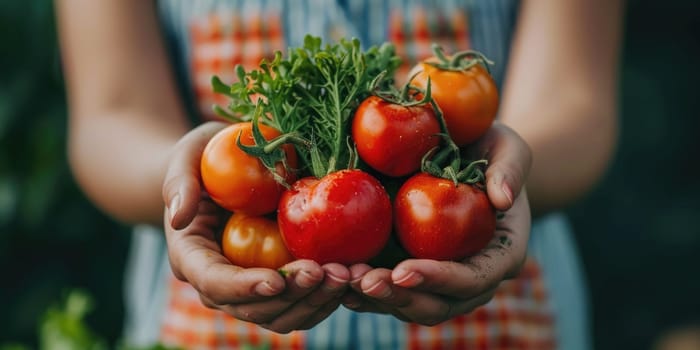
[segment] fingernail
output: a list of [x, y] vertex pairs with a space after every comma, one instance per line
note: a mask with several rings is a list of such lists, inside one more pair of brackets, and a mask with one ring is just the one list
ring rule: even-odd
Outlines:
[[350, 281], [350, 284], [354, 285], [360, 283], [363, 277], [364, 276], [360, 276], [355, 278]]
[[171, 223], [173, 219], [180, 206], [180, 194], [176, 193], [170, 201], [169, 205], [168, 203], [168, 209]]
[[342, 279], [335, 276], [331, 274], [326, 274], [327, 279], [325, 280], [323, 285], [322, 286], [325, 290], [333, 292], [338, 290], [345, 286], [348, 282], [348, 281]]
[[273, 287], [269, 282], [265, 281], [260, 283], [256, 285], [254, 289], [256, 293], [262, 296], [271, 296], [275, 295], [279, 293], [279, 290]]
[[319, 280], [320, 279], [316, 278], [310, 273], [308, 271], [302, 270], [295, 277], [295, 283], [299, 286], [303, 288], [310, 288], [318, 284]]
[[380, 299], [385, 299], [391, 296], [393, 290], [383, 281], [379, 281], [369, 288], [362, 291], [369, 296]]
[[396, 277], [392, 279], [394, 284], [398, 285], [402, 287], [414, 287], [418, 285], [423, 282], [423, 276], [413, 271], [399, 270]]
[[504, 182], [501, 187], [502, 192], [503, 192], [507, 199], [509, 203], [509, 206], [512, 206], [513, 202], [513, 193], [508, 184]]

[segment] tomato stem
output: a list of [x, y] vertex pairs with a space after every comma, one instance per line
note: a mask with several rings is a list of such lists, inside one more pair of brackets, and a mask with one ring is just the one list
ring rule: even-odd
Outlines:
[[465, 169], [461, 170], [457, 175], [458, 180], [463, 183], [473, 184], [482, 183], [485, 181], [485, 176], [480, 166], [487, 166], [488, 162], [485, 158], [480, 160], [470, 162]]
[[308, 148], [311, 148], [312, 142], [303, 138], [296, 132], [291, 133], [283, 134], [275, 138], [268, 141], [262, 148], [265, 154], [269, 154], [273, 152], [280, 147], [285, 144], [293, 144]]
[[297, 133], [291, 133], [283, 134], [269, 141], [264, 138], [258, 124], [259, 114], [257, 113], [253, 116], [252, 125], [252, 134], [254, 141], [254, 145], [245, 145], [241, 143], [241, 134], [239, 134], [235, 144], [247, 154], [258, 158], [261, 162], [270, 172], [275, 180], [286, 188], [290, 188], [290, 184], [288, 184], [285, 178], [278, 173], [276, 166], [280, 162], [287, 173], [292, 171], [287, 163], [286, 152], [282, 149], [282, 145], [290, 143], [308, 146], [310, 142], [302, 138]]
[[[419, 72], [413, 75], [402, 87], [400, 91], [391, 85], [387, 90], [380, 90], [376, 88], [376, 84], [384, 77], [385, 72], [382, 72], [374, 79], [371, 85], [372, 94], [380, 98], [388, 103], [399, 105], [406, 107], [420, 106], [431, 102], [430, 78], [428, 78], [427, 87], [425, 91], [411, 84], [412, 81]], [[416, 97], [422, 95], [421, 99], [417, 101]]]
[[[450, 139], [448, 134], [440, 134], [443, 138], [445, 144], [441, 147], [436, 147], [432, 149], [423, 156], [421, 163], [421, 171], [437, 177], [448, 179], [454, 182], [455, 186], [461, 183], [469, 184], [479, 187], [484, 187], [485, 180], [485, 176], [481, 167], [489, 165], [486, 159], [475, 160], [470, 162], [462, 169], [462, 161], [459, 147]], [[442, 167], [442, 163], [449, 160], [448, 164]]]
[[495, 64], [490, 60], [481, 52], [473, 50], [466, 50], [457, 52], [451, 57], [447, 57], [439, 44], [435, 43], [431, 46], [434, 54], [440, 62], [427, 62], [427, 63], [441, 70], [458, 71], [466, 71], [479, 64], [483, 66], [490, 75], [490, 65]]

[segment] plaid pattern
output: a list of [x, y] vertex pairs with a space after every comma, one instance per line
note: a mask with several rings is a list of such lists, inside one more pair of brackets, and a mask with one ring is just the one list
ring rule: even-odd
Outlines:
[[[529, 258], [522, 272], [517, 279], [502, 283], [491, 301], [469, 314], [460, 316], [433, 327], [429, 327], [400, 322], [400, 332], [406, 340], [390, 346], [379, 344], [379, 349], [400, 348], [415, 350], [430, 349], [546, 350], [555, 349], [554, 322], [538, 263]], [[272, 349], [307, 349], [307, 331], [297, 331], [286, 334], [278, 334], [234, 318], [219, 311], [208, 309], [201, 304], [198, 294], [192, 286], [174, 278], [170, 279], [171, 291], [167, 311], [161, 331], [161, 341], [167, 345], [179, 346], [194, 350], [225, 349], [236, 349], [246, 345], [267, 345]], [[319, 348], [358, 348], [356, 343], [341, 344], [333, 343], [331, 338], [330, 343]], [[348, 338], [359, 337], [362, 334], [350, 334]], [[367, 323], [359, 318], [357, 323]], [[341, 309], [335, 312], [351, 312]], [[334, 332], [349, 331], [338, 329]]]
[[397, 77], [405, 77], [413, 66], [418, 62], [432, 56], [432, 43], [438, 43], [449, 53], [469, 49], [470, 45], [467, 14], [462, 11], [455, 11], [447, 15], [440, 12], [429, 12], [420, 7], [414, 7], [409, 9], [394, 9], [390, 14], [388, 28], [388, 39], [395, 45], [397, 53], [402, 59], [403, 64], [397, 72]]
[[[211, 109], [214, 104], [225, 106], [228, 102], [225, 96], [213, 93], [211, 85], [211, 77], [217, 75], [225, 82], [231, 82], [235, 77], [235, 64], [241, 64], [247, 69], [255, 68], [263, 58], [272, 58], [275, 51], [286, 49], [282, 15], [275, 10], [252, 8], [253, 12], [248, 15], [228, 12], [217, 12], [195, 19], [190, 25], [190, 62], [193, 87], [198, 108], [205, 119], [217, 118]], [[391, 11], [386, 29], [387, 38], [396, 46], [397, 52], [403, 63], [397, 72], [397, 77], [405, 77], [410, 69], [418, 62], [432, 55], [432, 43], [437, 42], [448, 52], [470, 49], [467, 13], [463, 11], [454, 11], [448, 14], [426, 11], [421, 6], [404, 9], [396, 9]], [[336, 24], [327, 27], [329, 40], [337, 40], [341, 34], [348, 34]]]
[[263, 329], [254, 324], [240, 321], [219, 311], [207, 308], [202, 305], [197, 292], [191, 285], [171, 277], [170, 282], [170, 295], [166, 312], [161, 330], [161, 340], [164, 344], [182, 347], [189, 350], [228, 349], [237, 349], [246, 345], [256, 345], [269, 344], [272, 349], [304, 349], [304, 343], [303, 332], [298, 332], [282, 335]]
[[543, 350], [555, 349], [554, 321], [539, 267], [533, 259], [529, 259], [519, 277], [515, 280], [503, 282], [490, 302], [468, 314], [456, 317], [449, 321], [434, 327], [425, 327], [414, 324], [409, 324], [409, 349], [488, 349], [492, 350], [521, 349]]
[[277, 12], [268, 11], [264, 13], [251, 13], [245, 16], [234, 13], [215, 13], [194, 21], [190, 24], [191, 55], [190, 59], [193, 88], [199, 110], [206, 119], [212, 119], [217, 116], [211, 111], [214, 104], [225, 106], [229, 103], [226, 97], [213, 92], [211, 82], [212, 76], [217, 75], [225, 82], [232, 82], [235, 78], [235, 66], [240, 63], [247, 70], [257, 67], [262, 59], [266, 57], [270, 58], [274, 56], [274, 52], [286, 48], [281, 23], [281, 15]]

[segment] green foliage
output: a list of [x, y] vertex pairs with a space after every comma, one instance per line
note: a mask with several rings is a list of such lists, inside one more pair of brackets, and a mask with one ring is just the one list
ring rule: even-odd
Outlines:
[[[67, 109], [53, 14], [53, 4], [51, 0], [0, 1], [0, 39], [2, 46], [0, 57], [0, 177], [0, 275], [5, 282], [0, 290], [0, 298], [6, 305], [0, 318], [0, 342], [17, 341], [33, 349], [38, 346], [35, 331], [36, 323], [46, 309], [65, 289], [74, 286], [85, 288], [98, 295], [102, 313], [90, 316], [89, 321], [105, 334], [110, 342], [121, 333], [122, 314], [121, 277], [128, 239], [124, 229], [95, 209], [74, 183], [66, 157]], [[7, 344], [6, 350], [15, 347]]]
[[105, 341], [101, 339], [84, 323], [84, 319], [88, 312], [92, 311], [93, 306], [92, 299], [87, 296], [84, 292], [78, 291], [74, 291], [69, 293], [63, 305], [50, 307], [45, 314], [42, 322], [40, 326], [39, 337], [40, 350], [67, 350], [74, 349], [97, 350], [103, 350], [107, 348]]
[[259, 68], [247, 72], [240, 66], [236, 67], [238, 81], [233, 83], [229, 90], [216, 78], [212, 81], [214, 90], [231, 98], [230, 113], [224, 111], [224, 116], [231, 115], [250, 118], [250, 114], [256, 113], [266, 123], [285, 133], [293, 133], [308, 141], [309, 147], [297, 147], [302, 171], [320, 178], [329, 173], [354, 166], [353, 146], [349, 145], [347, 132], [353, 112], [363, 99], [369, 95], [378, 75], [383, 72], [387, 78], [381, 81], [381, 87], [391, 85], [391, 78], [401, 62], [392, 44], [387, 44], [362, 50], [358, 39], [344, 40], [331, 44], [323, 44], [320, 38], [307, 35], [302, 47], [290, 48], [287, 58], [278, 52], [272, 61], [264, 60]]
[[[105, 350], [110, 349], [107, 340], [95, 332], [86, 322], [86, 317], [94, 308], [93, 298], [85, 291], [78, 289], [74, 289], [69, 292], [62, 303], [50, 306], [45, 312], [38, 327], [38, 350]], [[153, 344], [152, 346], [142, 347], [134, 347], [126, 345], [117, 345], [112, 348], [118, 350], [179, 350], [179, 348], [169, 347], [162, 344]], [[0, 350], [19, 350], [30, 349], [29, 346], [17, 343], [0, 344]]]
[[[38, 328], [38, 350], [106, 350], [110, 349], [117, 350], [184, 350], [178, 347], [173, 347], [158, 343], [143, 347], [137, 347], [119, 342], [110, 348], [106, 339], [94, 331], [86, 321], [86, 317], [94, 308], [93, 298], [84, 290], [72, 289], [60, 304], [52, 305], [45, 311]], [[0, 350], [29, 350], [30, 346], [19, 343], [0, 344]], [[270, 350], [269, 344], [253, 345], [243, 343], [242, 350]]]

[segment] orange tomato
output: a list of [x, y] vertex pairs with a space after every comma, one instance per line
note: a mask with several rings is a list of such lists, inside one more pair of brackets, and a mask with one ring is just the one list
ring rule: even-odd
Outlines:
[[223, 231], [221, 245], [224, 256], [233, 264], [245, 268], [260, 267], [276, 269], [294, 260], [293, 256], [289, 253], [283, 241], [276, 221], [262, 216], [249, 216], [242, 213], [234, 213], [227, 222]]
[[487, 70], [482, 65], [477, 64], [465, 69], [442, 69], [429, 64], [438, 61], [434, 58], [417, 64], [412, 70], [409, 76], [416, 75], [410, 84], [425, 90], [429, 77], [431, 84], [431, 96], [442, 112], [451, 138], [459, 146], [464, 146], [475, 141], [492, 125], [497, 113], [499, 101], [498, 91], [495, 82]]
[[[230, 211], [237, 212], [244, 212], [250, 215], [260, 215], [273, 212], [277, 207], [279, 198], [286, 187], [276, 181], [271, 171], [267, 169], [259, 159], [246, 153], [236, 144], [239, 137], [242, 145], [254, 145], [251, 122], [243, 122], [230, 125], [219, 132], [210, 140], [203, 151], [200, 168], [203, 185], [212, 200], [220, 206]], [[287, 164], [292, 168], [297, 167], [297, 156], [291, 143], [282, 146], [286, 156]], [[275, 168], [276, 172], [290, 184], [295, 180], [295, 174], [284, 167], [282, 163], [278, 163]], [[280, 135], [280, 131], [259, 123], [259, 129], [266, 140], [272, 139]]]

